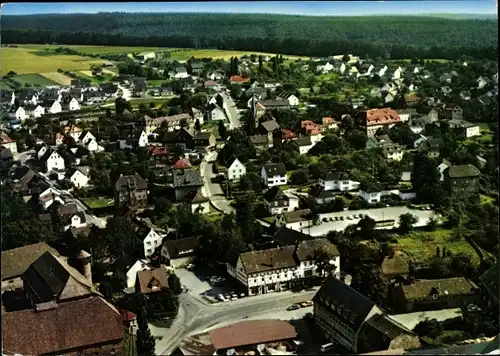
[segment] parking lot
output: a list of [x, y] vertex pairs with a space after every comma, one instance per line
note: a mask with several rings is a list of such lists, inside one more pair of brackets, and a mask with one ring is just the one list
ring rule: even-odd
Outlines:
[[[427, 210], [411, 209], [405, 206], [400, 207], [391, 207], [359, 210], [336, 212], [333, 213], [319, 214], [319, 218], [320, 224], [303, 229], [303, 232], [311, 235], [312, 236], [322, 236], [333, 230], [339, 231], [343, 231], [347, 226], [358, 223], [360, 219], [360, 215], [363, 216], [367, 215], [376, 220], [387, 220], [392, 219], [396, 221], [395, 226], [398, 225], [400, 215], [409, 213], [417, 217], [418, 221], [415, 225], [416, 227], [425, 226], [427, 225], [429, 220], [434, 213], [434, 210]], [[328, 219], [328, 221], [324, 221], [324, 219]]]
[[[188, 293], [197, 296], [205, 297], [208, 300], [212, 302], [218, 302], [222, 301], [217, 297], [221, 294], [224, 298], [224, 301], [239, 299], [245, 296], [240, 293], [235, 293], [235, 290], [229, 284], [221, 274], [213, 273], [204, 273], [200, 271], [201, 267], [191, 271], [184, 269], [176, 269], [175, 272], [180, 279], [182, 286], [186, 288]], [[219, 277], [218, 279], [213, 277]]]

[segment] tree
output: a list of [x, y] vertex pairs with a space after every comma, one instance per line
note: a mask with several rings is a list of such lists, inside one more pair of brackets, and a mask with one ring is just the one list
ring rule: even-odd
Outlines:
[[174, 273], [173, 273], [169, 276], [168, 280], [168, 284], [169, 286], [176, 295], [180, 294], [182, 291], [181, 283], [179, 277]]
[[433, 160], [423, 153], [418, 153], [414, 156], [413, 163], [414, 163], [411, 178], [413, 187], [419, 200], [425, 203], [437, 204], [444, 199], [444, 193], [440, 183], [440, 175], [437, 166]]
[[314, 251], [314, 257], [315, 263], [317, 267], [316, 272], [318, 276], [323, 277], [327, 276], [335, 271], [335, 265], [333, 259], [337, 253], [333, 249], [329, 249], [324, 246]]
[[358, 222], [358, 226], [360, 230], [361, 239], [365, 240], [369, 239], [373, 240], [375, 230], [376, 222], [373, 218], [365, 216]]
[[262, 73], [263, 67], [263, 56], [261, 55], [259, 55], [258, 60], [258, 72], [261, 73]]
[[154, 196], [153, 199], [154, 209], [154, 213], [158, 216], [164, 215], [170, 211], [173, 205], [171, 201], [164, 197], [160, 196]]
[[219, 136], [224, 140], [228, 139], [227, 138], [227, 129], [223, 121], [221, 120], [220, 120], [218, 126], [218, 128]]
[[291, 183], [294, 185], [302, 185], [307, 183], [308, 181], [308, 175], [306, 170], [297, 170], [293, 172], [290, 178]]
[[231, 96], [235, 98], [239, 98], [242, 92], [241, 86], [237, 84], [236, 85], [232, 85], [231, 88], [230, 93], [231, 91]]
[[196, 119], [195, 124], [195, 130], [197, 131], [201, 131], [201, 125], [199, 119]]
[[138, 328], [136, 338], [136, 345], [137, 355], [146, 356], [155, 356], [155, 341], [149, 329], [146, 310], [145, 306], [143, 306], [139, 315], [138, 316]]
[[410, 213], [404, 213], [406, 214], [401, 214], [399, 218], [399, 228], [402, 234], [406, 234], [412, 231], [414, 227], [414, 224], [418, 222], [418, 218]]
[[417, 324], [413, 330], [419, 337], [424, 337], [426, 336], [431, 338], [434, 339], [438, 336], [443, 332], [443, 327], [440, 322], [435, 319], [430, 319], [426, 319]]
[[342, 61], [345, 63], [349, 62], [350, 58], [351, 57], [347, 54], [346, 54], [342, 57]]

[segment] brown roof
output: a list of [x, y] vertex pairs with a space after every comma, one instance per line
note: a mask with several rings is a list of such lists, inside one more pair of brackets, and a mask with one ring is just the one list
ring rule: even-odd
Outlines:
[[418, 280], [410, 285], [403, 285], [402, 289], [405, 296], [408, 301], [420, 300], [424, 300], [432, 298], [432, 294], [437, 292], [440, 298], [455, 296], [459, 295], [474, 294], [478, 291], [478, 286], [473, 282], [463, 277], [455, 277], [453, 278], [430, 280]]
[[316, 251], [323, 249], [331, 253], [331, 256], [340, 256], [339, 252], [336, 246], [329, 241], [328, 239], [324, 238], [319, 238], [317, 239], [309, 240], [300, 242], [297, 247], [296, 251], [296, 255], [299, 261], [311, 260], [315, 259]]
[[260, 273], [262, 272], [295, 267], [296, 263], [294, 256], [295, 246], [288, 246], [258, 251], [254, 251], [243, 253], [240, 256], [242, 263], [247, 274]]
[[6, 134], [2, 132], [1, 134], [0, 132], [0, 144], [5, 144], [15, 142], [17, 142], [12, 139]]
[[303, 209], [301, 210], [297, 210], [289, 212], [286, 212], [282, 214], [284, 219], [286, 223], [292, 223], [302, 221], [307, 221], [312, 219], [308, 216], [312, 213], [310, 209]]
[[391, 257], [389, 256], [385, 257], [383, 261], [381, 266], [382, 274], [385, 276], [394, 276], [408, 274], [409, 272], [409, 267], [405, 260], [399, 255], [395, 254], [395, 255]]
[[200, 243], [198, 238], [193, 237], [186, 238], [182, 238], [173, 240], [167, 240], [163, 243], [171, 259], [174, 259], [180, 257], [190, 256], [196, 253], [196, 250], [200, 247]]
[[21, 276], [29, 267], [34, 262], [46, 252], [50, 252], [58, 256], [58, 252], [44, 242], [39, 243], [25, 246], [9, 250], [3, 251], [1, 255], [1, 270], [2, 280], [10, 279]]
[[[178, 348], [183, 355], [213, 355], [216, 351], [208, 333], [202, 333], [185, 338], [179, 345]], [[172, 354], [180, 354], [175, 352]]]
[[372, 109], [365, 112], [364, 113], [366, 121], [366, 125], [372, 125], [387, 124], [391, 123], [400, 122], [400, 118], [398, 114], [395, 110], [388, 108], [381, 109]]
[[230, 77], [230, 81], [239, 82], [244, 83], [249, 82], [249, 78], [234, 75]]
[[450, 178], [476, 177], [481, 175], [481, 173], [475, 166], [468, 164], [465, 165], [458, 165], [447, 168], [448, 174]]
[[58, 304], [56, 308], [39, 312], [32, 309], [13, 312], [2, 313], [3, 346], [4, 350], [25, 355], [56, 353], [60, 354], [67, 350], [85, 347], [84, 346], [113, 341], [120, 341], [124, 336], [124, 330], [120, 313], [110, 304], [100, 297], [92, 297]]
[[297, 338], [297, 333], [295, 327], [286, 321], [278, 320], [253, 320], [249, 321], [242, 321], [225, 327], [219, 328], [209, 332], [210, 337], [216, 350], [222, 350], [240, 346], [260, 344], [292, 339]]
[[[158, 291], [162, 287], [168, 288], [168, 278], [169, 276], [165, 267], [166, 266], [161, 266], [160, 268], [156, 268], [151, 270], [141, 271], [137, 272], [137, 279], [140, 288], [140, 292], [144, 294], [150, 293], [154, 291]], [[153, 290], [155, 286], [160, 288]]]

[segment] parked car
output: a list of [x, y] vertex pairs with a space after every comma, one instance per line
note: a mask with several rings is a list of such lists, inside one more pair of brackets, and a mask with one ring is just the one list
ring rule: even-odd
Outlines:
[[222, 302], [226, 301], [226, 299], [222, 294], [218, 294], [216, 298], [218, 300]]
[[313, 306], [313, 302], [310, 300], [303, 302], [299, 305], [303, 308], [306, 307], [308, 307]]
[[326, 217], [322, 219], [323, 222], [327, 222], [328, 221], [328, 217], [327, 219]]
[[290, 311], [296, 310], [300, 309], [300, 305], [294, 304], [290, 306], [285, 310]]
[[239, 297], [242, 298], [243, 298], [247, 295], [244, 293], [240, 293]]
[[232, 293], [231, 296], [231, 300], [237, 300], [238, 299], [238, 295], [236, 293]]
[[338, 218], [342, 221], [344, 221], [344, 217], [342, 216], [341, 216]]
[[330, 217], [330, 221], [333, 222], [334, 220], [334, 218], [332, 217]]
[[192, 271], [194, 268], [194, 264], [188, 264], [186, 268], [187, 270]]

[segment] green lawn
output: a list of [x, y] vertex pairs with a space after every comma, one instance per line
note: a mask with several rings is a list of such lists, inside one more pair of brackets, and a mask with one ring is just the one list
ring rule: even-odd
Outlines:
[[168, 101], [168, 98], [132, 98], [129, 100], [130, 104], [134, 107], [138, 107], [140, 104], [144, 104], [148, 106], [152, 102], [157, 106], [158, 106]]
[[51, 85], [58, 85], [58, 83], [47, 78], [39, 74], [20, 74], [22, 75], [17, 75], [12, 77], [12, 79], [19, 83], [23, 86], [27, 83], [31, 85], [38, 85], [42, 86]]
[[472, 247], [464, 240], [453, 241], [452, 230], [441, 229], [431, 232], [414, 232], [404, 236], [397, 237], [398, 243], [392, 245], [395, 251], [401, 251], [406, 255], [408, 259], [418, 262], [429, 262], [436, 254], [436, 249], [438, 246], [441, 250], [444, 247], [454, 254], [461, 252], [466, 252], [470, 254], [473, 262], [479, 264], [479, 258]]
[[103, 197], [91, 197], [87, 198], [83, 198], [82, 200], [91, 208], [100, 208], [112, 206], [114, 204], [114, 200], [113, 198]]

